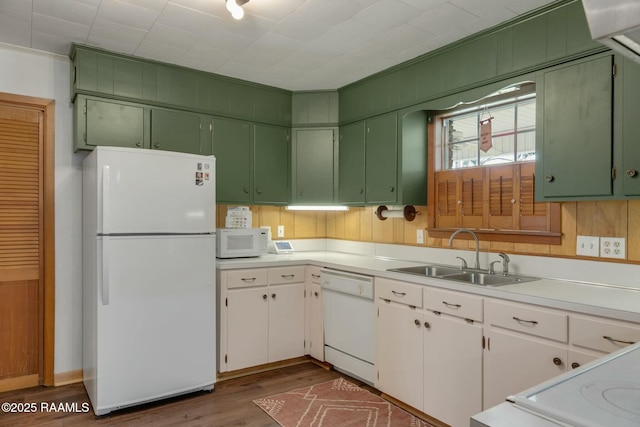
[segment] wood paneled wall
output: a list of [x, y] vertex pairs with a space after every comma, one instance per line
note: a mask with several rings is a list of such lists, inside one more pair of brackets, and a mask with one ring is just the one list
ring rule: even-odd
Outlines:
[[[250, 206], [253, 217], [253, 227], [270, 226], [274, 237], [278, 225], [285, 225], [285, 238], [291, 239], [304, 238], [329, 238], [369, 242], [412, 245], [416, 246], [416, 230], [427, 227], [427, 206], [416, 206], [419, 215], [411, 222], [396, 218], [390, 218], [380, 222], [375, 215], [376, 207], [351, 207], [347, 212], [297, 211], [288, 211], [284, 207], [270, 206]], [[486, 251], [522, 254], [556, 256], [611, 261], [615, 260], [602, 258], [580, 257], [576, 256], [576, 235], [616, 237], [625, 237], [627, 248], [627, 262], [640, 263], [640, 200], [623, 201], [567, 202], [561, 203], [562, 239], [561, 245], [553, 245], [480, 241], [482, 251]], [[427, 231], [423, 247], [448, 247], [448, 242], [438, 238], [430, 238]], [[217, 226], [223, 227], [227, 208], [232, 205], [218, 205]], [[456, 239], [453, 245], [457, 248], [472, 248], [474, 242]]]

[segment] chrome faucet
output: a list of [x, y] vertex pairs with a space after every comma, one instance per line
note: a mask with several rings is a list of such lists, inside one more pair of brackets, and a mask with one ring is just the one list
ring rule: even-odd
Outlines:
[[452, 243], [456, 235], [462, 232], [465, 232], [471, 234], [475, 241], [475, 264], [474, 268], [478, 270], [479, 268], [480, 270], [479, 257], [479, 241], [477, 236], [472, 230], [465, 228], [461, 228], [457, 230], [450, 236], [449, 243], [449, 247], [452, 247]]
[[510, 259], [509, 258], [505, 253], [499, 253], [498, 256], [502, 258], [503, 266], [503, 275], [508, 275], [508, 267]]

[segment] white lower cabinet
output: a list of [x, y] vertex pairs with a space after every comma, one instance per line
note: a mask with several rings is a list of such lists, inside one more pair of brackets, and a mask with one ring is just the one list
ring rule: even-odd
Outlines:
[[468, 426], [472, 415], [482, 411], [482, 348], [483, 326], [472, 321], [447, 315], [428, 312], [424, 315], [424, 388], [424, 402], [422, 411], [429, 415], [454, 427]]
[[292, 267], [218, 271], [220, 309], [218, 311], [219, 323], [218, 339], [220, 355], [219, 371], [223, 372], [236, 370], [297, 357], [304, 355], [305, 325], [305, 267]]
[[305, 324], [306, 329], [305, 334], [305, 340], [306, 354], [320, 361], [324, 361], [324, 341], [323, 322], [322, 289], [320, 282], [320, 267], [310, 266], [307, 269], [307, 284], [306, 301]]

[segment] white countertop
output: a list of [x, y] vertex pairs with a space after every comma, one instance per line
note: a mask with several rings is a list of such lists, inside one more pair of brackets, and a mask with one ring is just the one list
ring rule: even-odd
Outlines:
[[534, 304], [587, 314], [597, 315], [640, 323], [640, 289], [542, 278], [536, 281], [496, 287], [488, 287], [434, 278], [421, 277], [409, 274], [387, 271], [388, 269], [428, 264], [412, 261], [405, 261], [388, 258], [329, 251], [303, 251], [290, 254], [269, 254], [255, 258], [217, 259], [217, 268], [220, 270], [282, 266], [306, 264], [415, 283], [471, 293], [525, 303]]

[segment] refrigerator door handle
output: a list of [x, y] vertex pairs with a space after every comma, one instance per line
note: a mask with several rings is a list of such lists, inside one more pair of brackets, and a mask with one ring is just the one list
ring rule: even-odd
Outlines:
[[107, 235], [109, 232], [109, 225], [110, 203], [110, 165], [103, 165], [102, 170], [102, 234]]
[[110, 240], [109, 236], [102, 236], [102, 284], [101, 288], [102, 300], [102, 305], [109, 305], [109, 284], [110, 244]]

